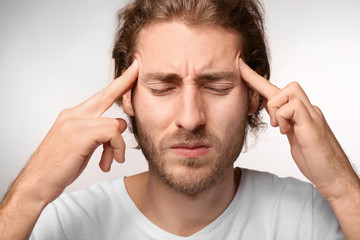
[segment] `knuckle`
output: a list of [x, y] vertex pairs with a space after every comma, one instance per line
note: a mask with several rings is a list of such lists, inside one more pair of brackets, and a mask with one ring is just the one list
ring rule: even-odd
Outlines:
[[70, 119], [66, 119], [62, 121], [61, 128], [62, 132], [68, 133], [72, 133], [73, 131], [73, 121]]
[[275, 112], [275, 115], [277, 119], [284, 117], [283, 116], [283, 112], [280, 110], [279, 110]]
[[285, 117], [287, 114], [287, 110], [286, 110], [282, 108], [281, 108], [279, 109], [275, 112], [275, 115], [278, 120], [279, 119], [285, 118]]
[[109, 129], [110, 131], [110, 135], [111, 133], [112, 138], [117, 137], [120, 133], [120, 123], [118, 121], [114, 120], [109, 124], [110, 129]]
[[292, 81], [294, 82], [290, 82], [289, 86], [293, 87], [294, 88], [301, 88], [300, 84], [296, 81]]
[[322, 112], [320, 108], [318, 106], [314, 105], [312, 105], [315, 111], [319, 112], [317, 113]]
[[322, 117], [324, 117], [322, 110], [317, 106], [316, 105], [312, 105], [317, 114], [318, 114]]
[[275, 102], [273, 98], [272, 98], [268, 100], [267, 103], [267, 107], [271, 109], [275, 107]]
[[292, 101], [294, 107], [297, 109], [301, 107], [302, 107], [303, 103], [301, 100], [302, 99], [296, 98], [295, 97]]
[[287, 85], [287, 88], [292, 92], [296, 92], [300, 90], [302, 90], [302, 89], [299, 83], [295, 81], [292, 82]]
[[63, 110], [59, 113], [58, 118], [58, 120], [63, 121], [69, 118], [71, 110], [71, 108], [68, 108]]
[[120, 131], [120, 123], [119, 122], [115, 120], [114, 122], [113, 120], [113, 126], [115, 131], [118, 132]]

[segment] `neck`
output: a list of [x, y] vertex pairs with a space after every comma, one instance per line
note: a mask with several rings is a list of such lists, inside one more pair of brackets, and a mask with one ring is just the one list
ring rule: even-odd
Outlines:
[[176, 192], [163, 183], [154, 172], [150, 171], [141, 176], [142, 180], [138, 181], [137, 188], [131, 187], [131, 181], [127, 180], [127, 187], [130, 195], [141, 212], [151, 221], [159, 227], [170, 233], [181, 236], [189, 236], [197, 232], [208, 225], [223, 213], [235, 196], [239, 182], [241, 172], [230, 168], [224, 175], [212, 188], [200, 193], [190, 195]]

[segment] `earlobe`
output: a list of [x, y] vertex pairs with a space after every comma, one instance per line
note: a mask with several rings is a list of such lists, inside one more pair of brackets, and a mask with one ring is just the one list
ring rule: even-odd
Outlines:
[[259, 93], [249, 88], [249, 100], [248, 109], [247, 113], [249, 116], [254, 114], [255, 113], [259, 106]]
[[122, 102], [122, 106], [124, 110], [124, 111], [127, 115], [132, 116], [130, 117], [134, 116], [134, 110], [133, 108], [131, 99], [132, 95], [132, 91], [130, 90], [124, 94], [123, 97]]

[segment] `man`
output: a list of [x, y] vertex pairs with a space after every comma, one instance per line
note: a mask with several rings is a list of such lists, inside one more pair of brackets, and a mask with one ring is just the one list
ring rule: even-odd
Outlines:
[[[360, 236], [360, 184], [359, 179], [326, 122], [320, 110], [312, 104], [296, 82], [280, 89], [268, 82], [269, 68], [260, 13], [256, 1], [172, 1], [138, 0], [128, 6], [121, 15], [124, 20], [118, 32], [114, 50], [117, 78], [106, 88], [78, 106], [63, 111], [25, 168], [14, 183], [1, 206], [0, 215], [1, 239], [25, 239], [31, 235], [32, 239], [215, 239], [337, 239], [341, 238], [356, 239]], [[281, 133], [288, 136], [293, 158], [302, 172], [316, 187], [291, 179], [280, 179], [270, 174], [232, 167], [241, 151], [247, 132], [256, 129], [261, 124], [258, 117], [263, 103], [270, 116], [272, 126], [279, 126]], [[149, 164], [149, 171], [138, 175], [103, 182], [81, 192], [61, 195], [64, 189], [76, 179], [86, 166], [94, 150], [102, 143], [104, 150], [99, 164], [103, 171], [109, 171], [113, 159], [123, 163], [125, 145], [121, 136], [126, 127], [125, 120], [100, 117], [118, 99], [131, 119], [132, 129]]]

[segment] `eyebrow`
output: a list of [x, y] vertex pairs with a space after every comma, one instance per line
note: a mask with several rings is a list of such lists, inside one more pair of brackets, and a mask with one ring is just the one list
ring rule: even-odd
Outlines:
[[[213, 72], [203, 73], [198, 75], [195, 80], [201, 80], [199, 81], [208, 80], [213, 81], [223, 79], [230, 80], [234, 80], [236, 79], [236, 75], [232, 72], [228, 71], [221, 71], [217, 72]], [[170, 73], [152, 72], [154, 73], [149, 73], [145, 74], [145, 79], [152, 80], [157, 80], [161, 81], [168, 82], [172, 80], [179, 80], [183, 78], [179, 75], [175, 73]]]
[[161, 81], [168, 82], [172, 80], [178, 80], [183, 78], [177, 74], [173, 73], [169, 73], [153, 72], [154, 73], [149, 73], [145, 74], [145, 79], [150, 80], [157, 80]]
[[219, 72], [213, 72], [203, 73], [197, 76], [197, 79], [200, 80], [217, 80], [221, 79], [230, 80], [235, 80], [236, 76], [233, 72], [227, 71], [221, 71]]

